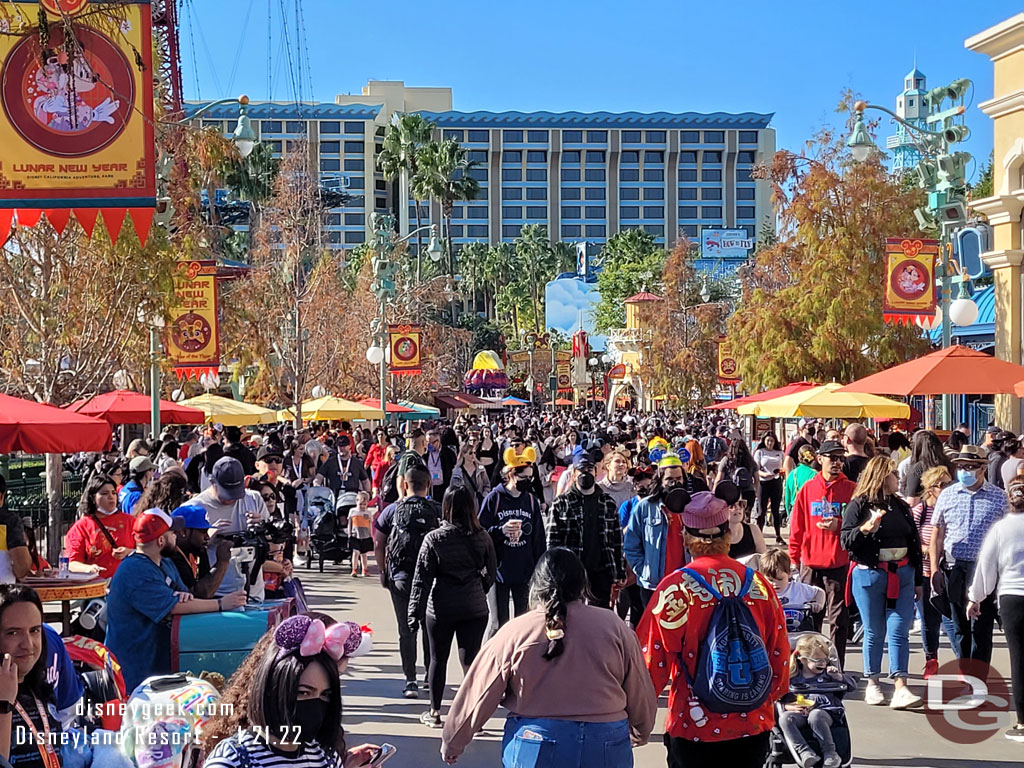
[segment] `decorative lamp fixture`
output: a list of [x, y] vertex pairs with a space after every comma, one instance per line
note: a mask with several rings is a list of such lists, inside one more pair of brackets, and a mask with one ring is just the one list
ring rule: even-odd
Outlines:
[[857, 102], [854, 108], [858, 113], [857, 119], [847, 143], [856, 162], [863, 162], [867, 160], [871, 153], [876, 147], [867, 129], [863, 119], [863, 109], [867, 106], [862, 102]]
[[322, 385], [317, 385], [312, 388], [311, 392], [313, 399], [317, 399], [327, 396], [327, 391]]
[[238, 99], [240, 110], [238, 121], [232, 135], [232, 139], [242, 159], [247, 158], [252, 152], [257, 141], [257, 137], [252, 128], [250, 119], [247, 114], [248, 109], [249, 99], [246, 95], [242, 95]]
[[979, 311], [977, 304], [970, 298], [961, 297], [950, 303], [949, 310], [949, 315], [951, 320], [955, 325], [962, 326], [969, 326], [975, 323], [978, 319]]
[[366, 353], [366, 358], [369, 363], [373, 365], [378, 365], [384, 360], [384, 351], [375, 341], [374, 345], [369, 348]]
[[443, 249], [436, 234], [436, 228], [431, 225], [431, 234], [428, 246], [427, 247], [426, 252], [430, 259], [435, 263], [440, 261], [443, 255]]

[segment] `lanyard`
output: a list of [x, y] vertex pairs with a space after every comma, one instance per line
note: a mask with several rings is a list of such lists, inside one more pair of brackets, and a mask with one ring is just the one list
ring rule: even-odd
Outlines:
[[60, 763], [52, 743], [48, 717], [44, 707], [38, 698], [34, 696], [34, 701], [43, 726], [45, 741], [41, 743], [39, 733], [35, 725], [19, 702], [15, 700], [13, 706], [32, 733], [34, 743], [37, 745], [44, 768], [60, 768]]
[[193, 578], [197, 578], [198, 572], [198, 562], [197, 558], [190, 554], [184, 553], [178, 546], [177, 550], [187, 562], [191, 570]]

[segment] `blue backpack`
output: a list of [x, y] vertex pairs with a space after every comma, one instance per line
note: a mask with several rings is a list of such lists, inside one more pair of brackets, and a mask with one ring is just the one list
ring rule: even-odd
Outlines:
[[717, 599], [700, 652], [692, 680], [685, 662], [683, 665], [691, 691], [709, 711], [722, 714], [749, 712], [759, 707], [767, 700], [772, 685], [772, 672], [767, 651], [758, 626], [744, 598], [748, 593], [753, 579], [753, 570], [747, 567], [742, 586], [738, 594], [726, 598], [696, 571], [685, 568], [681, 569]]

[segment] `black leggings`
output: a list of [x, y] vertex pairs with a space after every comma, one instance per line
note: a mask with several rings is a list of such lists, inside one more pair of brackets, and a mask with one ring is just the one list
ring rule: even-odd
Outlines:
[[484, 616], [454, 620], [447, 620], [427, 613], [425, 621], [427, 634], [429, 638], [429, 652], [428, 678], [430, 692], [431, 710], [439, 711], [443, 697], [448, 662], [453, 638], [457, 641], [462, 666], [465, 671], [473, 661], [479, 651], [488, 622], [488, 616]]
[[761, 481], [760, 512], [757, 522], [762, 531], [768, 519], [770, 507], [772, 522], [777, 538], [781, 537], [783, 482], [781, 478], [774, 479]]
[[1015, 595], [1004, 595], [999, 598], [999, 614], [1009, 651], [1012, 697], [1016, 712], [1017, 723], [1024, 724], [1024, 597]]

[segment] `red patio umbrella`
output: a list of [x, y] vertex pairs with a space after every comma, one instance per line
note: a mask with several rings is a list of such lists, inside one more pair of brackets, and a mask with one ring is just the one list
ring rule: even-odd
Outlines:
[[704, 410], [718, 410], [733, 409], [742, 405], [769, 400], [798, 392], [818, 385], [812, 382], [796, 382], [771, 390], [726, 401], [705, 407]]
[[[386, 413], [409, 413], [414, 412], [414, 409], [409, 408], [393, 403], [388, 402], [386, 406]], [[374, 409], [380, 409], [380, 402], [379, 398], [365, 398], [358, 401], [359, 404]]]
[[54, 453], [73, 453], [81, 451], [102, 451], [110, 448], [112, 435], [110, 425], [104, 421], [75, 413], [56, 407], [6, 395], [0, 394], [0, 454], [18, 451], [35, 454]]
[[[151, 416], [151, 400], [148, 395], [124, 390], [116, 390], [72, 403], [65, 407], [69, 410], [101, 419], [112, 425], [129, 424], [148, 424]], [[204, 411], [176, 404], [170, 401], [160, 400], [160, 412], [161, 422], [165, 424], [202, 424], [206, 421]]]
[[988, 394], [1020, 394], [1019, 388], [1024, 381], [1024, 366], [1013, 364], [963, 346], [955, 345], [855, 381], [837, 390], [851, 392], [896, 395]]

